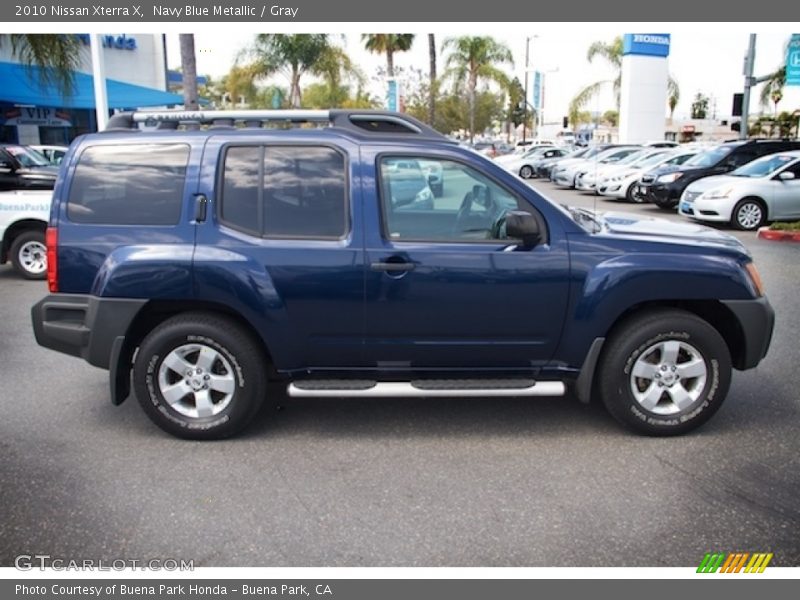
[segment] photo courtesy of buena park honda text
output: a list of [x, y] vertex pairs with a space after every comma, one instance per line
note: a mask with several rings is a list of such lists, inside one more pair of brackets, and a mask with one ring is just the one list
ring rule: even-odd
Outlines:
[[719, 8], [680, 0], [654, 6], [620, 0], [595, 5], [451, 4], [302, 0], [279, 3], [123, 0], [38, 1], [0, 6], [0, 531], [0, 597], [36, 600], [219, 598], [381, 600], [596, 595], [675, 597], [700, 590], [725, 597], [787, 596], [800, 575], [800, 395], [793, 375], [800, 355], [800, 18], [786, 3]]

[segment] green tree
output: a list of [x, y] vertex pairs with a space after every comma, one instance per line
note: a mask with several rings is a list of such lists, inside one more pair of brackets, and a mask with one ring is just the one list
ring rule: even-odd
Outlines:
[[40, 81], [45, 84], [55, 84], [63, 96], [69, 96], [74, 92], [75, 74], [81, 62], [81, 52], [82, 44], [77, 36], [61, 34], [2, 34], [0, 38], [0, 46], [6, 44], [10, 46], [12, 56], [16, 58], [27, 67], [39, 67], [39, 73]]
[[392, 79], [395, 76], [394, 65], [394, 53], [399, 52], [408, 51], [413, 44], [414, 34], [363, 34], [362, 39], [367, 50], [373, 53], [386, 54], [387, 62], [387, 76]]
[[278, 73], [284, 74], [289, 80], [289, 95], [288, 104], [293, 108], [301, 107], [302, 95], [300, 84], [301, 77], [308, 72], [316, 72], [321, 58], [330, 50], [331, 44], [328, 34], [258, 34], [254, 43], [244, 54], [251, 60], [249, 67], [257, 78], [265, 78]]
[[691, 105], [691, 118], [696, 119], [706, 119], [708, 114], [709, 98], [698, 91]]
[[619, 122], [619, 112], [615, 110], [609, 110], [604, 112], [601, 119], [602, 122], [607, 124], [611, 127], [616, 127]]
[[508, 104], [506, 120], [509, 124], [518, 127], [527, 120], [526, 126], [529, 126], [531, 119], [526, 107], [525, 91], [523, 86], [516, 76], [510, 83], [507, 90], [508, 96]]
[[508, 87], [508, 76], [497, 66], [504, 64], [514, 65], [510, 49], [505, 45], [488, 36], [462, 36], [445, 40], [444, 47], [450, 50], [446, 63], [447, 70], [446, 76], [451, 77], [456, 83], [457, 88], [466, 83], [467, 88], [469, 121], [469, 140], [473, 141], [476, 128], [476, 93], [479, 80], [486, 80], [493, 81], [501, 85], [504, 89]]
[[674, 78], [670, 77], [668, 80], [668, 96], [667, 100], [670, 112], [670, 120], [674, 119], [673, 118], [674, 112], [676, 108], [680, 98], [680, 91], [679, 86], [677, 82]]

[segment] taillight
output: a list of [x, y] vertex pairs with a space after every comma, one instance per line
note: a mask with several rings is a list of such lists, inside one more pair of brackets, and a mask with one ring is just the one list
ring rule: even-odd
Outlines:
[[58, 236], [57, 229], [53, 227], [48, 227], [46, 231], [47, 275], [48, 286], [51, 293], [58, 293], [57, 262], [57, 244]]

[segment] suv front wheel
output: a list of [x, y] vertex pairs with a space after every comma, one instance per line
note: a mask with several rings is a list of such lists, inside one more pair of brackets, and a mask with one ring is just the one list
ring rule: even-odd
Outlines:
[[690, 313], [678, 310], [659, 310], [631, 317], [618, 327], [609, 340], [598, 368], [598, 384], [602, 399], [609, 412], [620, 422], [639, 433], [664, 436], [681, 434], [692, 430], [704, 423], [718, 410], [727, 393], [731, 378], [731, 359], [727, 345], [719, 333], [705, 321]]
[[220, 439], [236, 434], [250, 422], [260, 407], [266, 392], [266, 359], [258, 342], [235, 321], [212, 313], [188, 313], [167, 319], [146, 336], [139, 349], [134, 366], [134, 384], [136, 396], [148, 417], [162, 429], [176, 436], [189, 439]]

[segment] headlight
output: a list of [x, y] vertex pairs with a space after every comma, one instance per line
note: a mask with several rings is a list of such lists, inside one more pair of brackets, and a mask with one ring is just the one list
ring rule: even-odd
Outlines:
[[700, 195], [704, 199], [721, 199], [728, 198], [733, 190], [733, 188], [730, 187], [726, 188], [722, 188], [709, 190]]
[[682, 177], [683, 173], [679, 172], [667, 173], [669, 174], [660, 175], [656, 180], [657, 183], [671, 183]]

